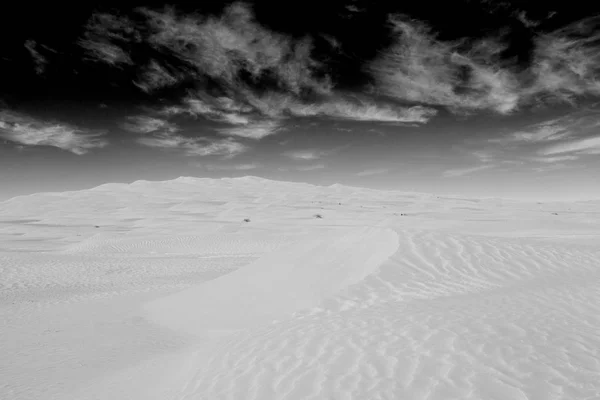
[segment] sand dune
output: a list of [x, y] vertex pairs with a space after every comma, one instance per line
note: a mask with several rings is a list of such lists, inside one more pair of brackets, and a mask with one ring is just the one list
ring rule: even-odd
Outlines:
[[0, 204], [0, 398], [5, 399], [415, 399], [600, 399], [600, 202], [563, 203], [529, 203], [497, 199], [465, 199], [413, 193], [385, 192], [335, 185], [324, 187], [247, 177], [221, 180], [183, 178], [162, 182], [137, 181], [132, 184], [108, 184], [86, 191], [22, 196]]

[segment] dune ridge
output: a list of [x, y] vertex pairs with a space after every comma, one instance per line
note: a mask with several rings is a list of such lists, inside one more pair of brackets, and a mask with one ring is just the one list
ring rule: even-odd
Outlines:
[[354, 228], [335, 237], [312, 238], [299, 243], [294, 243], [269, 253], [250, 264], [231, 273], [176, 294], [153, 301], [145, 307], [153, 321], [157, 321], [177, 330], [202, 333], [206, 329], [228, 330], [263, 324], [296, 311], [316, 305], [321, 300], [352, 284], [360, 281], [395, 252], [398, 246], [396, 233], [388, 229], [366, 228]]

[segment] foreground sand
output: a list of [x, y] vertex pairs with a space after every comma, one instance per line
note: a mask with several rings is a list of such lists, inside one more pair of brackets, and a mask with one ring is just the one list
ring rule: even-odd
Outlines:
[[462, 399], [600, 399], [600, 202], [562, 203], [523, 203], [496, 199], [476, 200], [376, 191], [338, 186], [322, 187], [249, 178], [219, 180], [184, 178], [163, 182], [138, 181], [130, 185], [110, 184], [86, 191], [24, 196], [0, 204], [0, 399], [181, 399]]

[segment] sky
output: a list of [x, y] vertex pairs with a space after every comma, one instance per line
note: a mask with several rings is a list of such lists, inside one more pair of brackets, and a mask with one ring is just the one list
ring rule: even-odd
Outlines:
[[81, 2], [87, 4], [16, 2], [3, 8], [2, 34], [3, 46], [0, 56], [0, 200], [28, 193], [85, 189], [105, 183], [172, 179], [182, 176], [222, 178], [251, 175], [271, 179], [329, 185], [334, 183], [371, 188], [468, 196], [547, 200], [580, 200], [600, 197], [600, 9], [575, 0], [556, 5], [517, 1], [470, 0], [401, 2], [349, 0], [291, 1]]

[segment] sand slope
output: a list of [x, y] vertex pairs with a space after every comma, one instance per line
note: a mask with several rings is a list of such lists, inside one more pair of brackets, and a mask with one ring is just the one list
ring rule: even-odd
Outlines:
[[176, 330], [202, 334], [207, 330], [225, 330], [238, 329], [265, 324], [299, 310], [316, 306], [320, 301], [361, 280], [368, 275], [397, 250], [398, 245], [397, 236], [391, 229], [355, 228], [338, 236], [313, 238], [281, 248], [236, 271], [200, 285], [147, 304], [146, 308], [152, 320]]
[[164, 182], [139, 181], [130, 185], [110, 184], [86, 191], [24, 196], [0, 203], [0, 398], [15, 399], [453, 399], [600, 399], [600, 203], [526, 203], [496, 199], [463, 199], [411, 193], [384, 192], [340, 186], [321, 187], [248, 177], [220, 180], [181, 178]]

